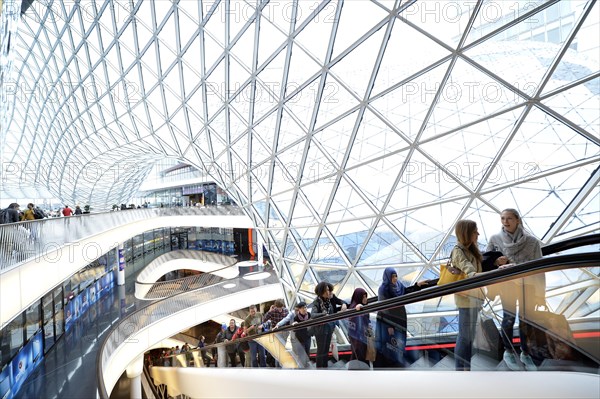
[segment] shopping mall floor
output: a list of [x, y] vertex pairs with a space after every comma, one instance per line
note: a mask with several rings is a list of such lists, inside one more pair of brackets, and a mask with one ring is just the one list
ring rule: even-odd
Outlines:
[[[108, 294], [91, 306], [89, 310], [75, 322], [72, 328], [59, 339], [55, 346], [50, 349], [40, 364], [23, 384], [14, 399], [47, 399], [59, 398], [72, 399], [93, 399], [97, 398], [96, 365], [97, 352], [104, 338], [113, 324], [119, 320], [122, 316], [135, 310], [140, 303], [134, 296], [134, 279], [132, 276], [124, 286], [112, 288]], [[129, 398], [129, 392], [128, 387], [118, 385], [112, 395], [114, 399]]]

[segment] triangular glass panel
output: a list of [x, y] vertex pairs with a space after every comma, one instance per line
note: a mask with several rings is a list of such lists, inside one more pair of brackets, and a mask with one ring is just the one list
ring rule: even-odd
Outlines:
[[296, 262], [292, 262], [287, 262], [289, 266], [292, 277], [295, 284], [300, 285], [302, 282], [303, 277], [305, 277], [306, 270], [305, 267], [306, 263]]
[[[472, 3], [444, 2], [429, 3], [427, 2], [417, 2], [404, 10], [400, 15], [405, 18], [412, 24], [427, 32], [431, 37], [444, 42], [448, 46], [453, 49], [456, 48], [463, 35], [474, 8]], [[407, 54], [420, 54], [420, 49], [415, 42], [414, 45], [406, 48], [404, 52]]]
[[[435, 42], [430, 38], [422, 34], [409, 25], [400, 20], [396, 20], [390, 37], [385, 50], [385, 53], [378, 71], [373, 93], [378, 93], [389, 88], [432, 64], [437, 60], [441, 59], [449, 55], [449, 51]], [[410, 48], [419, 48], [418, 57], [407, 56], [410, 52]]]
[[[287, 100], [284, 107], [292, 114], [293, 114], [302, 128], [308, 131], [310, 124], [311, 126], [313, 112], [316, 105], [315, 100], [320, 79], [316, 79], [303, 89]], [[289, 95], [294, 88], [288, 85], [288, 91], [287, 95]]]
[[206, 131], [203, 127], [198, 133], [194, 135], [193, 141], [195, 146], [201, 154], [205, 154], [209, 160], [212, 152], [207, 130]]
[[289, 266], [287, 265], [291, 264], [288, 261], [284, 260], [281, 262], [285, 265], [282, 268], [281, 275], [281, 279], [291, 287], [295, 287], [297, 282], [293, 279], [292, 279], [289, 269], [288, 271]]
[[238, 113], [231, 107], [226, 110], [229, 115], [229, 128], [231, 141], [235, 141], [242, 136], [246, 136], [248, 131], [248, 123], [240, 118]]
[[400, 263], [399, 254], [403, 254], [407, 244], [388, 226], [381, 220], [372, 235], [368, 238], [365, 230], [362, 239], [368, 241], [361, 253], [359, 254], [360, 258], [356, 264], [357, 267], [379, 265], [388, 265]]
[[235, 112], [237, 117], [241, 119], [246, 125], [249, 125], [250, 118], [251, 102], [251, 98], [249, 95], [251, 88], [251, 84], [247, 84], [243, 87], [235, 87], [237, 94], [230, 102], [230, 106], [233, 108], [231, 112]]
[[560, 241], [564, 239], [590, 233], [597, 233], [600, 228], [599, 224], [600, 216], [600, 186], [597, 185], [576, 210], [558, 234], [558, 238], [553, 239], [553, 241]]
[[312, 295], [314, 295], [314, 289], [317, 283], [317, 282], [308, 269], [307, 269], [299, 285], [301, 290], [311, 294]]
[[252, 148], [253, 152], [252, 159], [253, 164], [258, 163], [273, 155], [274, 142], [277, 119], [277, 112], [272, 112], [272, 113], [258, 124], [254, 126], [252, 133]]
[[368, 297], [374, 296], [372, 290], [369, 294], [370, 288], [357, 278], [354, 272], [350, 272], [350, 274], [344, 284], [341, 288], [337, 288], [335, 291], [336, 296], [345, 300], [350, 303], [353, 294], [356, 288], [362, 288], [366, 290]]
[[200, 23], [199, 15], [200, 9], [203, 5], [192, 2], [180, 2], [175, 4], [177, 13], [179, 20], [180, 25], [185, 26], [189, 26], [198, 27]]
[[[382, 210], [384, 205], [387, 200], [393, 185], [405, 162], [405, 153], [401, 153], [379, 159], [363, 165], [346, 170], [346, 176], [356, 184], [367, 198], [377, 209]], [[372, 140], [377, 143], [377, 139]]]
[[[278, 153], [277, 158], [278, 162], [282, 165], [282, 169], [285, 173], [277, 177], [285, 179], [290, 183], [294, 185], [299, 185], [299, 175], [301, 175], [302, 166], [301, 163], [305, 145], [305, 141], [300, 141], [299, 143], [289, 148], [282, 152]], [[274, 185], [277, 186], [277, 184], [274, 180]]]
[[212, 147], [214, 156], [217, 157], [226, 150], [227, 143], [225, 141], [227, 136], [224, 134], [220, 134], [216, 132], [226, 132], [225, 114], [226, 110], [221, 111], [212, 120], [210, 124], [210, 128]]
[[[335, 58], [361, 38], [361, 36], [383, 20], [389, 17], [389, 13], [378, 6], [369, 2], [363, 2], [351, 1], [349, 2], [344, 2], [339, 21], [336, 34], [333, 54], [333, 58]], [[384, 30], [389, 20], [384, 22], [380, 30]], [[332, 9], [328, 14], [331, 14], [332, 22], [335, 17]], [[375, 46], [378, 51], [381, 41], [379, 41], [379, 44]]]
[[241, 162], [234, 173], [238, 174], [241, 179], [245, 179], [244, 175], [247, 169], [246, 165], [250, 164], [249, 144], [250, 140], [247, 131], [237, 138], [231, 145], [231, 149], [234, 154]]
[[272, 190], [272, 194], [286, 192], [291, 195], [295, 186], [296, 176], [289, 173], [298, 173], [293, 169], [288, 170], [288, 166], [277, 159], [274, 163], [274, 166], [272, 178], [273, 189]]
[[219, 61], [223, 54], [223, 47], [217, 42], [213, 36], [204, 29], [202, 29], [201, 36], [202, 46], [204, 57], [204, 70], [209, 71], [213, 65]]
[[[207, 21], [204, 25], [204, 30], [210, 33], [222, 48], [225, 45], [226, 23], [224, 16], [225, 9], [223, 4], [220, 4]], [[205, 19], [208, 13], [205, 13]], [[224, 7], [220, 10], [219, 7]]]
[[[251, 185], [253, 188], [253, 190], [258, 190], [260, 191], [255, 193], [259, 196], [257, 197], [253, 197], [252, 201], [256, 201], [261, 200], [267, 197], [267, 192], [266, 185], [268, 184], [271, 165], [269, 161], [261, 164], [252, 167], [250, 176], [251, 180]], [[253, 186], [258, 185], [257, 188]]]
[[[454, 235], [453, 229], [456, 221], [460, 218], [461, 213], [466, 205], [468, 199], [458, 201], [446, 202], [442, 204], [427, 206], [406, 212], [390, 215], [386, 218], [403, 234], [407, 241], [415, 244], [415, 249], [419, 252], [418, 256], [431, 260], [436, 253], [440, 256], [445, 257], [445, 247], [440, 250], [439, 245], [444, 242], [444, 237]], [[418, 259], [413, 258], [414, 250], [408, 249], [409, 258], [404, 259], [404, 262], [419, 261]], [[456, 242], [450, 241], [451, 249]]]
[[278, 152], [284, 150], [286, 147], [299, 141], [299, 140], [303, 142], [306, 138], [307, 132], [297, 123], [296, 118], [292, 117], [288, 112], [282, 110], [281, 115], [281, 121], [278, 134], [278, 143], [277, 150]]
[[301, 251], [300, 252], [296, 244], [295, 240], [292, 235], [288, 234], [288, 238], [285, 246], [284, 253], [284, 257], [289, 260], [292, 260], [298, 262], [302, 262], [305, 260], [303, 255]]
[[206, 78], [207, 98], [208, 118], [212, 119], [213, 115], [222, 109], [224, 103], [228, 100], [227, 96], [230, 94], [225, 89], [224, 85], [225, 77], [225, 63], [223, 59], [211, 72], [210, 75]]
[[368, 203], [364, 201], [363, 197], [352, 184], [350, 184], [345, 176], [342, 176], [329, 211], [327, 218], [327, 222], [342, 221], [350, 219], [355, 219], [373, 216], [377, 211], [373, 209]]
[[243, 34], [236, 42], [230, 51], [239, 61], [245, 68], [251, 71], [254, 69], [253, 60], [255, 50], [254, 43], [254, 35], [256, 27], [253, 23]]
[[[288, 95], [301, 86], [309, 79], [313, 79], [315, 75], [322, 73], [322, 65], [318, 64], [315, 60], [307, 55], [305, 51], [295, 44], [294, 45], [290, 61], [289, 72], [287, 79], [287, 88], [286, 95]], [[317, 93], [314, 90], [309, 97], [312, 97], [313, 102]]]
[[372, 102], [371, 105], [387, 118], [390, 124], [394, 126], [402, 133], [413, 140], [416, 137], [422, 126], [424, 119], [439, 88], [439, 84], [448, 67], [448, 62], [440, 65], [423, 75], [417, 77]]
[[235, 93], [241, 88], [243, 84], [246, 84], [251, 75], [251, 70], [250, 68], [239, 63], [238, 60], [229, 53], [228, 52], [229, 62], [229, 73], [230, 77], [228, 91], [229, 89], [229, 97], [234, 93]]
[[[457, 179], [473, 190], [481, 184], [481, 180], [492, 166], [492, 162], [497, 155], [498, 150], [502, 148], [514, 127], [514, 121], [519, 117], [519, 109], [497, 117], [465, 128], [451, 134], [442, 136], [435, 140], [423, 144], [419, 147], [432, 159], [438, 162]], [[496, 170], [490, 175], [497, 183]], [[420, 168], [426, 165], [411, 164]], [[436, 172], [432, 164], [431, 172]], [[420, 171], [422, 175], [424, 171]]]
[[282, 252], [284, 245], [284, 240], [283, 242], [284, 236], [284, 230], [276, 227], [280, 225], [280, 224], [276, 219], [275, 223], [270, 223], [271, 219], [270, 217], [267, 224], [270, 228], [272, 224], [276, 225], [275, 228], [271, 228], [270, 230], [271, 238], [272, 239], [274, 244], [278, 249], [281, 253]]
[[173, 13], [169, 18], [169, 21], [163, 27], [158, 35], [158, 46], [160, 50], [160, 54], [159, 54], [162, 72], [164, 74], [168, 69], [176, 60], [181, 49], [176, 48], [178, 42], [172, 39], [178, 36], [175, 24], [175, 18]]
[[[600, 36], [596, 34], [598, 29], [598, 19], [591, 16], [595, 15], [598, 16], [600, 5], [596, 2], [588, 2], [585, 8], [594, 7], [581, 27], [571, 44], [569, 50], [564, 54], [552, 76], [544, 88], [544, 93], [557, 89], [563, 86], [590, 76], [598, 71], [599, 59], [597, 50], [600, 46]], [[571, 34], [576, 22], [577, 12], [566, 18], [563, 15], [568, 15], [572, 8], [576, 8], [572, 2], [560, 2], [559, 4], [561, 9], [569, 9], [558, 14], [561, 18], [559, 26], [545, 32], [547, 36], [546, 40], [553, 42], [557, 39], [561, 43], [567, 36]], [[584, 84], [592, 93], [598, 94], [599, 79], [598, 78]], [[585, 7], [577, 6], [583, 10]]]
[[318, 98], [319, 102], [318, 116], [315, 126], [318, 126], [317, 130], [321, 129], [330, 122], [341, 115], [358, 109], [359, 104], [359, 100], [348, 91], [334, 78], [328, 74], [324, 86], [321, 98]]
[[[260, 66], [267, 61], [280, 46], [286, 42], [287, 36], [274, 26], [268, 19], [264, 17], [260, 19], [260, 34], [258, 46], [258, 65]], [[278, 56], [285, 55], [286, 51], [282, 49]], [[268, 82], [279, 82], [272, 80], [268, 80]]]
[[549, 107], [568, 120], [578, 125], [585, 131], [589, 132], [591, 136], [597, 139], [600, 135], [600, 118], [598, 97], [600, 94], [600, 78], [596, 78], [581, 84], [570, 88], [542, 101], [543, 104]]
[[328, 223], [327, 226], [339, 246], [344, 252], [347, 258], [351, 264], [354, 264], [361, 249], [376, 218], [367, 218], [369, 219], [364, 219], [339, 223]]
[[319, 281], [325, 281], [329, 283], [333, 284], [335, 293], [339, 292], [339, 288], [342, 282], [348, 273], [348, 269], [333, 268], [323, 267], [319, 267], [313, 266], [312, 269], [315, 275]]
[[460, 173], [462, 169], [451, 165], [446, 166], [448, 171], [442, 167], [436, 165], [428, 158], [415, 151], [412, 157], [408, 162], [404, 171], [392, 196], [386, 209], [386, 212], [399, 211], [421, 205], [431, 203], [448, 200], [449, 198], [463, 196], [467, 197], [471, 195], [471, 192], [461, 185], [457, 184], [457, 178], [453, 173]]
[[[560, 50], [561, 46], [568, 38], [568, 34], [562, 34], [557, 24], [556, 30], [550, 29], [548, 24], [546, 29], [539, 29], [540, 25], [545, 25], [547, 16], [554, 14], [559, 15], [564, 2], [558, 2], [536, 14], [505, 30], [501, 33], [465, 52], [466, 55], [472, 58], [482, 66], [509, 83], [518, 87], [529, 95], [533, 95], [538, 89], [542, 79], [554, 62]], [[582, 8], [573, 7], [575, 20], [581, 14]], [[545, 31], [552, 37], [545, 37]]]
[[[292, 194], [291, 192], [286, 192], [276, 195], [272, 195], [272, 202], [269, 208], [269, 227], [273, 228], [284, 229], [286, 225], [287, 221], [287, 217], [291, 206]], [[281, 252], [283, 252], [283, 246], [279, 246], [282, 248]]]
[[385, 26], [370, 36], [351, 52], [330, 68], [330, 73], [334, 75], [348, 86], [359, 99], [365, 99], [367, 87], [373, 74], [377, 71], [379, 66], [374, 64], [381, 47], [385, 32]]
[[450, 77], [441, 91], [441, 95], [435, 105], [434, 110], [420, 139], [424, 140], [473, 121], [481, 119], [481, 115], [492, 115], [507, 108], [511, 108], [519, 104], [524, 104], [526, 100], [517, 94], [463, 61], [458, 59], [453, 69]]
[[599, 152], [599, 147], [593, 144], [583, 136], [539, 109], [533, 108], [527, 115], [519, 130], [511, 140], [497, 166], [495, 176], [490, 176], [490, 183], [486, 187], [493, 185], [529, 179], [538, 174], [544, 174], [558, 167], [587, 159], [597, 159]]
[[[193, 75], [200, 76], [203, 69], [201, 65], [201, 48], [200, 37], [198, 36], [193, 39], [193, 41], [181, 56], [182, 62], [183, 60], [184, 77], [188, 75]], [[190, 82], [186, 79], [185, 81], [186, 89], [189, 90], [196, 87], [197, 84]]]
[[[520, 213], [526, 228], [539, 238], [543, 237], [556, 221], [557, 214], [547, 211], [551, 209], [564, 209], [576, 196], [595, 170], [595, 166], [587, 165], [579, 168], [571, 169], [558, 173], [543, 175], [534, 180], [529, 179], [501, 191], [490, 194], [488, 200], [500, 209], [504, 209], [508, 207], [516, 208]], [[496, 217], [495, 224], [499, 227], [499, 217]]]
[[[201, 115], [203, 111], [202, 103], [198, 104], [196, 97], [192, 97], [193, 101], [190, 102], [190, 98], [186, 103], [186, 110], [189, 122], [190, 122], [190, 128], [192, 136], [195, 136], [198, 132], [204, 128], [204, 123]], [[203, 98], [200, 94], [197, 98]]]
[[325, 229], [323, 229], [318, 240], [311, 260], [311, 264], [324, 264], [343, 265], [347, 265], [343, 258], [340, 251], [335, 242], [331, 240], [327, 234]]
[[[340, 166], [350, 143], [350, 138], [353, 130], [356, 123], [357, 113], [354, 112], [313, 134], [313, 140], [311, 144], [311, 151], [316, 141], [327, 155], [327, 159], [335, 161], [336, 165], [336, 169]], [[323, 174], [327, 172], [323, 166]], [[328, 161], [324, 166], [328, 164]]]
[[[335, 14], [336, 4], [331, 1], [321, 12], [314, 16], [306, 26], [295, 37], [296, 43], [300, 45], [304, 51], [311, 55], [320, 65], [324, 64], [327, 50], [332, 32], [333, 23], [323, 23], [323, 18], [329, 18]], [[309, 2], [298, 2], [298, 10], [301, 19], [305, 19], [315, 11], [315, 4], [309, 4]], [[296, 24], [298, 29], [302, 24]]]
[[166, 124], [161, 127], [155, 130], [154, 133], [156, 135], [157, 139], [161, 141], [163, 145], [163, 148], [165, 148], [167, 153], [172, 156], [177, 156], [181, 155], [176, 142], [173, 138], [169, 129]]
[[307, 200], [317, 213], [317, 216], [323, 220], [325, 217], [325, 208], [329, 199], [330, 194], [334, 188], [335, 184], [335, 179], [326, 179], [314, 183], [302, 184], [301, 190]]
[[[249, 29], [253, 36], [254, 29], [253, 29], [255, 17], [255, 12], [256, 10], [254, 6], [251, 2], [222, 2], [221, 5], [223, 9], [222, 11], [227, 19], [229, 26], [229, 37], [233, 39], [240, 34], [240, 32], [244, 27], [248, 21], [253, 21]], [[224, 9], [229, 6], [229, 10]]]

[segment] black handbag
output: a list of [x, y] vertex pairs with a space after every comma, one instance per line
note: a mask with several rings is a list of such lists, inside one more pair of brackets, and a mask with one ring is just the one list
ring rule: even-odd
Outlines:
[[494, 270], [498, 268], [499, 267], [495, 265], [495, 261], [500, 257], [503, 256], [502, 252], [498, 251], [487, 251], [482, 254], [482, 272], [486, 272]]

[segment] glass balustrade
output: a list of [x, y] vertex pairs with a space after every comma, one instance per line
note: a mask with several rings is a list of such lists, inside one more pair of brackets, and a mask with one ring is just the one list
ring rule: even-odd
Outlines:
[[[240, 362], [251, 355], [250, 346], [260, 345], [273, 357], [276, 367], [287, 368], [362, 369], [451, 370], [505, 371], [510, 370], [533, 371], [564, 370], [598, 373], [600, 364], [599, 328], [600, 306], [600, 267], [593, 265], [582, 267], [570, 267], [566, 264], [564, 268], [530, 274], [523, 277], [513, 276], [508, 280], [443, 295], [438, 294], [444, 287], [426, 288], [417, 293], [406, 295], [402, 306], [378, 301], [367, 305], [360, 311], [350, 309], [336, 313], [334, 319], [321, 324], [316, 319], [277, 329], [265, 324], [260, 335], [216, 345], [209, 345], [203, 351], [205, 356], [198, 355], [198, 350], [169, 357], [171, 366], [204, 366], [203, 357], [214, 367], [216, 361], [213, 357], [226, 356], [228, 365], [233, 352], [237, 362], [247, 366], [249, 362]], [[263, 362], [258, 350], [257, 364]], [[164, 358], [159, 360], [157, 366], [163, 365]]]
[[208, 207], [187, 207], [140, 209], [130, 209], [122, 211], [90, 214], [67, 217], [45, 219], [0, 225], [0, 272], [26, 261], [43, 255], [60, 248], [67, 244], [77, 242], [81, 240], [110, 230], [114, 228], [135, 222], [157, 217], [170, 216], [240, 216], [244, 215], [242, 208], [235, 206], [210, 206]]

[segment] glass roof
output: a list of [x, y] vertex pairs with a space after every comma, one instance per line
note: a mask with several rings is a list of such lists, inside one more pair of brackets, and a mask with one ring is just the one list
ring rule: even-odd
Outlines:
[[252, 216], [280, 270], [282, 279], [297, 294], [311, 296], [315, 282], [328, 278], [346, 293], [361, 285], [374, 294], [384, 266], [396, 265], [405, 283], [434, 276], [439, 259], [448, 256], [455, 221], [470, 217], [480, 225], [482, 243], [500, 228], [499, 211], [510, 206], [520, 210], [527, 228], [545, 242], [597, 231], [600, 224], [600, 116], [599, 7], [596, 1], [434, 2], [389, 0], [273, 1], [133, 1], [124, 2], [102, 1], [36, 1], [19, 19], [6, 10], [10, 1], [3, 2], [2, 28], [2, 134], [3, 196], [47, 192], [67, 203], [86, 203], [98, 210], [129, 201], [157, 162], [168, 157], [195, 166], [220, 185]]

